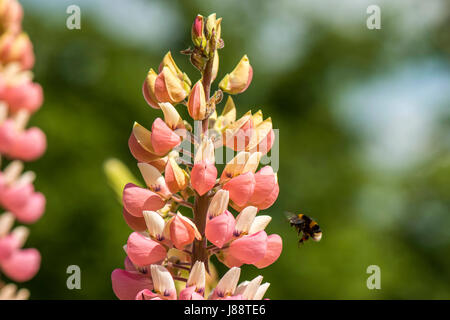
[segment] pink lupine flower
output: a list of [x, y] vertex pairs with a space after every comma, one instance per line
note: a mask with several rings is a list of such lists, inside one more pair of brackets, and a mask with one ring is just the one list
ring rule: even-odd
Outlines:
[[[154, 120], [151, 131], [135, 122], [128, 143], [130, 151], [136, 160], [146, 188], [127, 183], [123, 192], [123, 216], [127, 224], [133, 229], [124, 248], [127, 256], [124, 262], [125, 270], [114, 269], [112, 276], [113, 289], [119, 299], [154, 300], [173, 300], [233, 299], [242, 300], [262, 299], [270, 284], [262, 282], [262, 276], [238, 284], [241, 266], [249, 263], [261, 269], [275, 262], [282, 252], [282, 238], [275, 234], [267, 235], [265, 230], [272, 218], [260, 212], [274, 203], [279, 193], [277, 175], [269, 165], [259, 169], [261, 157], [271, 149], [275, 138], [271, 118], [263, 119], [262, 111], [248, 112], [236, 120], [236, 107], [230, 95], [220, 116], [216, 109], [222, 100], [224, 93], [235, 94], [245, 91], [252, 80], [253, 70], [245, 54], [234, 70], [226, 75], [219, 84], [220, 89], [212, 93], [211, 85], [217, 75], [219, 64], [219, 51], [224, 45], [221, 35], [221, 19], [212, 14], [206, 18], [198, 15], [191, 30], [194, 47], [184, 51], [202, 75], [191, 89], [191, 82], [188, 76], [178, 68], [170, 52], [165, 55], [156, 72], [150, 67], [142, 88], [143, 97], [155, 112], [162, 112], [163, 116]], [[216, 166], [216, 149], [222, 147], [232, 148], [234, 158], [228, 161], [219, 178]], [[213, 254], [229, 269], [214, 287], [215, 269], [210, 259]], [[177, 104], [183, 104], [191, 118], [199, 121], [193, 124], [182, 119]], [[3, 140], [8, 142], [9, 132], [6, 127]], [[190, 142], [195, 146], [193, 151], [184, 145]], [[179, 210], [180, 206], [190, 209], [192, 213]], [[0, 191], [5, 185], [0, 174]], [[218, 152], [217, 162], [222, 153]]]
[[122, 300], [132, 300], [136, 299], [137, 293], [145, 289], [153, 290], [153, 282], [149, 277], [144, 275], [137, 272], [132, 272], [120, 269], [116, 269], [111, 273], [112, 287], [114, 292], [117, 297]]
[[6, 86], [2, 92], [1, 97], [8, 105], [11, 111], [12, 112], [16, 112], [19, 110], [24, 109], [31, 113], [33, 113], [38, 110], [41, 106], [43, 102], [43, 93], [42, 88], [39, 84], [31, 82], [26, 82], [20, 85], [12, 86]]
[[223, 185], [223, 189], [228, 190], [230, 194], [230, 198], [235, 204], [239, 206], [243, 206], [248, 203], [250, 199], [253, 194], [255, 186], [255, 180], [253, 172], [247, 172], [236, 177], [232, 179]]
[[[258, 207], [263, 205], [263, 204], [267, 205], [269, 203], [267, 199], [269, 199], [277, 183], [276, 175], [273, 171], [272, 167], [268, 166], [265, 166], [258, 171], [254, 176], [255, 181], [255, 185], [253, 193], [248, 202], [253, 205]], [[267, 207], [263, 208], [266, 209]]]
[[169, 152], [173, 148], [179, 145], [181, 141], [180, 137], [173, 131], [167, 125], [162, 119], [158, 118], [153, 122], [152, 129], [151, 142], [154, 150], [158, 154], [165, 154]]
[[227, 253], [237, 260], [246, 264], [253, 264], [264, 258], [267, 248], [267, 235], [264, 230], [259, 232], [251, 235], [246, 235], [236, 240], [231, 243]]
[[142, 235], [141, 233], [133, 232], [129, 237], [127, 243], [127, 247], [126, 251], [128, 256], [133, 263], [139, 266], [143, 266], [152, 264], [157, 263], [161, 261], [165, 258], [166, 254], [166, 250], [160, 243]]
[[211, 140], [208, 139], [203, 141], [195, 156], [195, 161], [194, 166], [191, 172], [191, 184], [193, 188], [197, 191], [200, 196], [204, 195], [207, 192], [212, 189], [216, 182], [217, 174], [217, 170], [214, 164], [215, 160], [214, 155], [214, 146]]
[[46, 203], [46, 199], [44, 195], [39, 192], [34, 192], [28, 199], [25, 205], [15, 210], [14, 213], [18, 221], [29, 224], [37, 221], [43, 214], [45, 210]]
[[24, 282], [29, 280], [35, 276], [39, 269], [40, 265], [41, 257], [39, 253], [36, 249], [30, 248], [26, 249], [16, 250], [6, 259], [2, 261], [1, 265], [1, 269], [7, 276], [15, 281], [20, 282]]
[[38, 128], [34, 127], [25, 131], [18, 135], [16, 139], [12, 145], [11, 149], [8, 153], [9, 156], [18, 159], [26, 161], [32, 161], [42, 156], [45, 151], [47, 146], [45, 134]]
[[274, 262], [278, 259], [281, 253], [282, 249], [282, 240], [280, 236], [276, 234], [273, 234], [268, 236], [267, 241], [267, 248], [264, 257], [260, 260], [257, 261], [254, 265], [259, 268], [264, 268], [268, 266]]
[[147, 227], [146, 224], [145, 219], [142, 217], [138, 217], [131, 214], [124, 207], [123, 210], [123, 217], [128, 226], [133, 230], [139, 232], [145, 231]]
[[174, 245], [178, 249], [183, 249], [186, 245], [191, 244], [194, 240], [196, 238], [200, 240], [202, 237], [198, 231], [195, 225], [188, 219], [178, 212], [175, 216], [171, 218], [167, 224], [167, 227], [170, 233], [170, 239]]
[[123, 201], [124, 207], [128, 213], [136, 217], [143, 217], [142, 212], [145, 210], [156, 210], [160, 209], [164, 206], [164, 202], [159, 195], [152, 191], [148, 189], [142, 188], [137, 186], [132, 183], [128, 183], [124, 188], [123, 195]]

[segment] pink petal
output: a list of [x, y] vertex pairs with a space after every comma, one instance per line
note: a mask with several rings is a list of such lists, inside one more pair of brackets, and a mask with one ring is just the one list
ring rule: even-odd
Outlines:
[[147, 276], [144, 275], [137, 272], [131, 272], [124, 270], [120, 269], [116, 269], [111, 273], [112, 287], [114, 292], [117, 297], [121, 300], [135, 300], [137, 293], [145, 289], [153, 290], [153, 285], [151, 279]]
[[173, 217], [169, 227], [170, 233], [170, 239], [174, 245], [177, 249], [181, 250], [187, 245], [193, 242], [195, 237], [195, 233], [193, 228], [181, 218], [177, 215]]
[[136, 139], [136, 138], [132, 132], [128, 141], [128, 144], [130, 151], [134, 158], [140, 162], [150, 162], [155, 160], [159, 158], [159, 155], [156, 155], [146, 150], [140, 145]]
[[165, 122], [161, 118], [157, 118], [153, 123], [152, 128], [151, 142], [155, 152], [158, 154], [165, 154], [169, 152], [173, 148], [180, 144], [181, 140], [179, 136], [167, 126]]
[[21, 282], [27, 281], [34, 277], [38, 271], [40, 267], [41, 257], [39, 253], [36, 249], [33, 248], [29, 249], [17, 250], [12, 253], [8, 259], [2, 261], [2, 269], [5, 274], [14, 281]]
[[205, 234], [208, 240], [215, 245], [220, 248], [226, 243], [233, 237], [233, 233], [235, 226], [235, 219], [233, 215], [227, 210], [218, 216], [211, 218], [213, 219], [206, 218], [208, 219], [206, 223]]
[[274, 173], [272, 167], [268, 166], [265, 166], [258, 171], [254, 176], [255, 180], [255, 186], [254, 191], [249, 201], [251, 205], [257, 206], [265, 202], [267, 198], [271, 195], [276, 184], [276, 178]]
[[235, 204], [241, 207], [247, 204], [251, 197], [254, 191], [255, 184], [255, 180], [253, 172], [247, 172], [231, 179], [223, 187], [223, 189], [228, 190], [230, 198]]
[[[135, 300], [157, 300], [154, 298], [159, 298], [158, 295], [153, 292], [152, 291], [148, 289], [145, 289], [139, 292], [138, 292], [135, 298]], [[159, 300], [161, 299], [157, 299]]]
[[20, 243], [19, 239], [12, 234], [10, 234], [1, 238], [0, 239], [0, 263], [1, 265], [1, 261], [6, 259], [10, 257], [13, 252], [18, 249], [19, 249]]
[[13, 113], [21, 109], [25, 109], [31, 112], [33, 112], [40, 108], [42, 104], [43, 100], [43, 93], [42, 88], [38, 83], [27, 82], [20, 85], [8, 87], [4, 90], [3, 98], [8, 104], [8, 106]]
[[228, 253], [230, 255], [234, 258], [246, 264], [253, 264], [258, 261], [264, 258], [267, 248], [267, 235], [265, 231], [261, 231], [251, 235], [246, 235], [233, 241], [230, 246]]
[[279, 187], [278, 183], [276, 184], [275, 184], [274, 188], [269, 196], [261, 203], [258, 206], [259, 209], [262, 210], [266, 209], [273, 205], [277, 198], [279, 193]]
[[255, 263], [254, 264], [258, 269], [264, 268], [270, 265], [276, 261], [279, 257], [282, 251], [282, 240], [280, 236], [276, 234], [272, 234], [268, 236], [267, 243], [267, 249], [265, 254], [263, 258]]
[[28, 199], [25, 205], [12, 212], [20, 222], [29, 224], [33, 223], [39, 219], [43, 214], [45, 210], [46, 202], [45, 196], [41, 193], [37, 192], [31, 195]]
[[4, 154], [8, 154], [17, 137], [17, 133], [16, 126], [13, 120], [12, 119], [8, 119], [0, 125], [0, 152]]
[[229, 296], [224, 298], [223, 300], [243, 300], [243, 296], [241, 294], [237, 294], [239, 295]]
[[147, 81], [144, 81], [142, 89], [142, 91], [144, 98], [149, 105], [153, 108], [156, 109], [160, 109], [158, 102], [154, 101], [150, 95], [148, 91], [148, 88]]
[[124, 207], [123, 209], [123, 217], [128, 226], [133, 230], [139, 232], [145, 231], [147, 228], [144, 217], [138, 217], [131, 215]]
[[179, 300], [191, 300], [192, 298], [193, 293], [195, 293], [195, 289], [196, 289], [195, 285], [186, 288], [180, 291], [179, 296]]
[[123, 193], [123, 204], [125, 209], [132, 215], [139, 217], [143, 217], [142, 212], [143, 210], [155, 211], [162, 208], [164, 206], [164, 202], [159, 195], [155, 193], [148, 189], [139, 187], [132, 183], [128, 183], [124, 188]]
[[23, 185], [7, 187], [4, 187], [1, 195], [0, 193], [0, 199], [4, 207], [8, 210], [12, 212], [19, 210], [26, 205], [29, 198], [34, 192], [34, 188], [32, 184], [28, 183]]
[[129, 237], [127, 243], [127, 254], [133, 263], [139, 266], [143, 266], [153, 264], [159, 262], [165, 258], [166, 254], [166, 249], [159, 243], [136, 232], [133, 232]]
[[40, 157], [45, 151], [47, 146], [46, 137], [44, 133], [39, 128], [33, 127], [24, 132], [17, 137], [14, 142], [9, 153], [12, 157], [23, 160], [27, 161], [31, 161], [36, 159]]
[[197, 192], [201, 196], [207, 192], [212, 189], [216, 182], [217, 176], [217, 170], [213, 163], [206, 161], [202, 161], [195, 164], [191, 172], [191, 185]]

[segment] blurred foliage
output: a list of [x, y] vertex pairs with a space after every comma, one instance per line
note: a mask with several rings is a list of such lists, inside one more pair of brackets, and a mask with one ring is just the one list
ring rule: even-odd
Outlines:
[[[35, 6], [26, 6], [24, 27], [33, 41], [37, 60], [35, 68], [36, 81], [42, 84], [45, 94], [45, 105], [32, 119], [32, 124], [41, 127], [48, 136], [48, 151], [42, 159], [26, 166], [37, 172], [36, 189], [47, 195], [48, 203], [44, 217], [33, 226], [27, 246], [38, 247], [43, 257], [41, 271], [27, 284], [33, 299], [114, 299], [110, 279], [111, 270], [122, 267], [125, 257], [122, 248], [130, 232], [122, 217], [121, 208], [101, 168], [105, 160], [113, 156], [123, 161], [136, 177], [140, 177], [134, 160], [128, 150], [127, 142], [134, 120], [147, 127], [161, 113], [147, 106], [141, 95], [142, 82], [149, 68], [157, 66], [167, 50], [171, 50], [177, 63], [194, 80], [196, 71], [179, 52], [190, 44], [190, 24], [196, 13], [206, 14], [216, 11], [223, 19], [224, 48], [221, 53], [221, 67], [218, 79], [231, 69], [244, 53], [255, 58], [253, 81], [249, 89], [235, 99], [239, 116], [250, 108], [262, 107], [265, 117], [271, 115], [275, 128], [280, 128], [280, 166], [278, 174], [281, 189], [277, 203], [265, 212], [273, 217], [267, 233], [278, 233], [283, 237], [284, 249], [280, 259], [270, 267], [260, 270], [252, 266], [243, 266], [242, 281], [260, 274], [271, 284], [267, 296], [273, 299], [413, 299], [450, 298], [450, 214], [448, 134], [449, 121], [441, 121], [441, 139], [436, 141], [436, 153], [430, 154], [424, 162], [401, 175], [373, 168], [362, 162], [359, 153], [364, 143], [359, 133], [348, 131], [334, 115], [336, 89], [362, 82], [370, 76], [382, 73], [404, 60], [443, 55], [449, 48], [449, 42], [444, 43], [445, 23], [436, 25], [422, 46], [414, 46], [386, 55], [386, 42], [394, 42], [389, 31], [396, 15], [383, 14], [383, 28], [375, 32], [364, 31], [356, 35], [313, 18], [308, 19], [308, 31], [290, 40], [292, 44], [309, 42], [299, 57], [281, 72], [271, 74], [268, 63], [258, 60], [259, 54], [271, 45], [271, 38], [255, 46], [248, 43], [271, 11], [257, 1], [226, 3], [203, 1], [173, 1], [172, 7], [183, 20], [170, 46], [165, 49], [150, 49], [153, 39], [149, 38], [146, 46], [129, 45], [125, 39], [114, 39], [99, 30], [95, 14], [82, 8], [82, 30], [65, 29], [65, 7], [49, 12], [34, 12]], [[284, 211], [303, 212], [315, 218], [324, 230], [323, 241], [298, 247], [296, 233], [286, 221]], [[371, 263], [381, 267], [381, 290], [368, 290], [366, 269]], [[68, 290], [66, 268], [73, 263], [81, 268], [81, 290]], [[383, 224], [374, 222], [384, 214], [380, 210], [390, 204], [399, 209]], [[365, 11], [361, 11], [361, 24], [355, 28], [365, 28]], [[286, 13], [291, 9], [285, 2], [277, 10]], [[216, 263], [219, 274], [223, 274], [224, 267]], [[360, 194], [367, 189], [369, 200]], [[239, 27], [245, 24], [246, 33]]]

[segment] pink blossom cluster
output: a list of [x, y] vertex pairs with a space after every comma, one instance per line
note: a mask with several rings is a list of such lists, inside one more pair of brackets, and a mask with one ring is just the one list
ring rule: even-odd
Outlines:
[[[26, 128], [30, 116], [40, 108], [43, 102], [43, 93], [40, 85], [32, 81], [33, 75], [30, 70], [34, 64], [33, 46], [28, 36], [22, 30], [22, 24], [23, 9], [17, 0], [0, 0], [0, 155], [7, 164], [0, 173], [0, 205], [7, 211], [0, 215], [0, 272], [16, 282], [28, 281], [39, 271], [41, 257], [37, 249], [22, 249], [29, 232], [24, 226], [14, 226], [15, 221], [28, 224], [35, 222], [41, 217], [45, 209], [46, 200], [42, 193], [35, 191], [33, 184], [36, 175], [32, 171], [23, 172], [23, 161], [32, 161], [38, 158], [46, 151], [46, 138], [42, 130], [36, 127]], [[16, 291], [15, 285], [3, 285], [0, 281], [0, 297], [5, 299], [26, 298], [27, 294], [23, 290]]]
[[[246, 54], [232, 72], [225, 75], [215, 93], [210, 95], [211, 85], [217, 74], [219, 59], [218, 51], [224, 44], [220, 37], [221, 21], [213, 14], [206, 18], [197, 15], [192, 28], [192, 36], [195, 48], [182, 52], [191, 56], [191, 61], [202, 73], [201, 79], [191, 88], [191, 80], [176, 64], [170, 52], [166, 54], [158, 69], [158, 74], [150, 68], [143, 86], [143, 96], [151, 107], [162, 111], [163, 117], [154, 119], [150, 130], [135, 122], [128, 143], [144, 181], [145, 188], [129, 182], [123, 189], [123, 217], [133, 231], [124, 247], [126, 253], [125, 268], [113, 270], [112, 285], [117, 298], [146, 300], [159, 299], [261, 299], [270, 284], [261, 284], [262, 276], [238, 285], [240, 267], [247, 263], [262, 269], [277, 261], [282, 251], [282, 238], [276, 234], [267, 234], [265, 230], [272, 218], [259, 213], [273, 205], [279, 194], [278, 177], [271, 166], [260, 167], [260, 159], [271, 150], [274, 140], [271, 118], [264, 119], [261, 111], [254, 113], [250, 111], [237, 120], [236, 107], [231, 95], [241, 93], [247, 89], [252, 79], [253, 70]], [[214, 255], [230, 269], [214, 287], [213, 279], [206, 297], [205, 280], [213, 267], [209, 257]], [[227, 162], [219, 177], [216, 165], [216, 149], [226, 147], [235, 152], [235, 156]], [[175, 105], [184, 105], [192, 119], [197, 122], [193, 126], [181, 118]], [[220, 116], [215, 111], [226, 92], [230, 95]], [[194, 146], [194, 152], [181, 146], [184, 141]], [[186, 282], [185, 287], [176, 289], [176, 281]], [[180, 212], [182, 207], [190, 209], [193, 214]], [[201, 127], [197, 133], [192, 128]]]

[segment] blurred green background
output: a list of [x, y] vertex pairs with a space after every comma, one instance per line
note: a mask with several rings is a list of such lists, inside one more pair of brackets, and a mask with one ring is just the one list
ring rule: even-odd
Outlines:
[[[43, 158], [26, 166], [37, 173], [36, 188], [47, 196], [47, 211], [40, 221], [32, 226], [27, 246], [39, 248], [43, 258], [41, 270], [35, 278], [23, 285], [31, 289], [31, 299], [114, 299], [109, 275], [113, 269], [123, 266], [124, 253], [122, 249], [130, 232], [122, 217], [121, 208], [102, 170], [102, 164], [109, 157], [119, 158], [137, 175], [136, 163], [128, 151], [127, 142], [134, 120], [148, 127], [160, 112], [147, 106], [141, 94], [142, 82], [149, 68], [158, 66], [164, 54], [170, 49], [178, 65], [196, 81], [198, 73], [179, 52], [190, 45], [190, 27], [195, 15], [215, 12], [223, 18], [222, 31], [225, 47], [221, 52], [219, 79], [233, 68], [243, 54], [247, 53], [254, 68], [254, 79], [248, 90], [235, 98], [239, 116], [249, 109], [262, 108], [265, 116], [272, 116], [274, 127], [280, 129], [280, 165], [278, 174], [281, 192], [277, 201], [266, 213], [273, 217], [267, 233], [279, 233], [284, 239], [284, 249], [280, 259], [270, 267], [260, 270], [252, 266], [244, 266], [241, 281], [262, 274], [271, 285], [266, 295], [272, 299], [450, 299], [450, 124], [449, 1], [376, 1], [381, 8], [382, 30], [368, 30], [366, 7], [373, 1], [253, 0], [242, 1], [92, 0], [24, 0], [25, 15], [24, 26], [34, 44], [36, 57], [35, 78], [45, 89], [44, 107], [32, 118], [31, 124], [40, 126], [48, 136], [48, 150]], [[323, 241], [298, 247], [296, 233], [286, 222], [284, 211], [300, 211], [316, 218], [324, 231]], [[66, 267], [73, 264], [81, 266], [81, 291], [66, 288]], [[71, 3], [81, 7], [81, 30], [66, 29], [66, 9]], [[381, 290], [368, 290], [366, 267], [377, 264], [381, 269]]]

